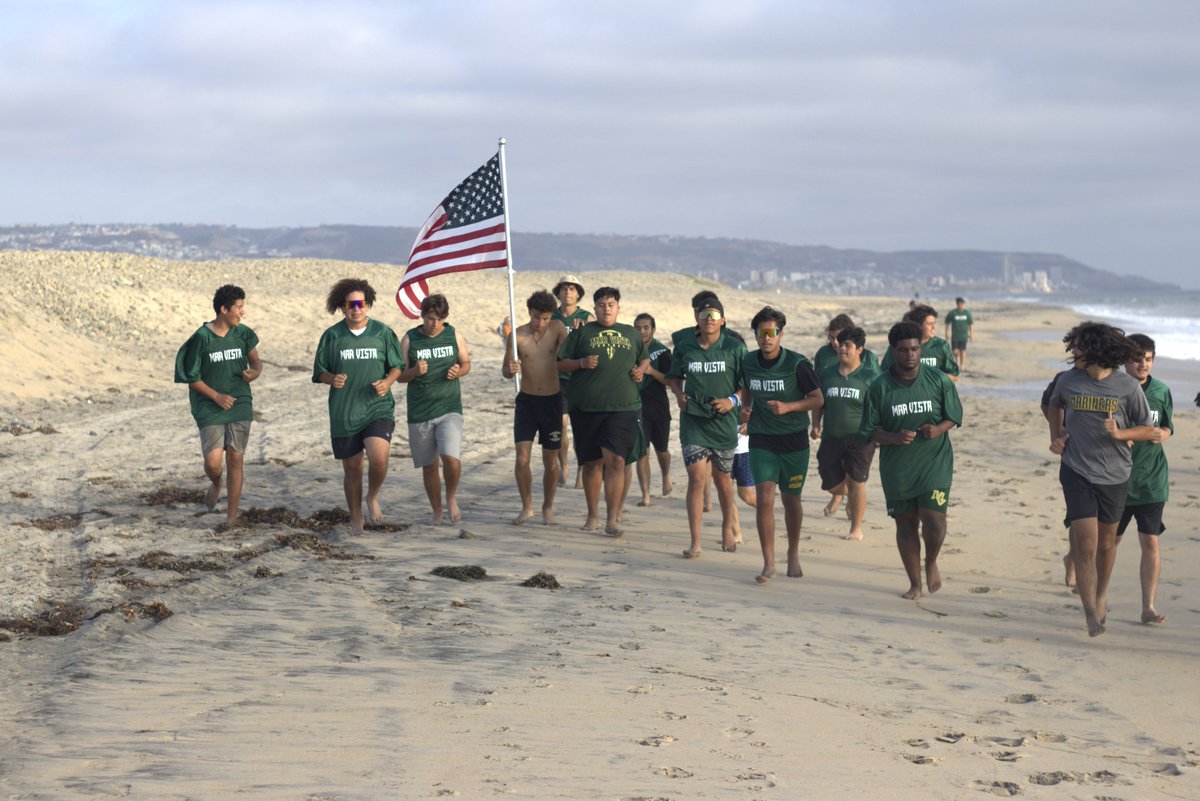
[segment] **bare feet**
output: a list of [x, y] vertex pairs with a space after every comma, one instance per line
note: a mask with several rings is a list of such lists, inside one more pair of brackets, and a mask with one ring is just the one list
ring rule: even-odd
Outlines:
[[698, 548], [690, 548], [682, 552], [683, 557], [687, 559], [691, 559], [698, 558], [701, 554], [701, 550]]
[[220, 492], [221, 488], [219, 483], [215, 483], [210, 486], [204, 498], [204, 503], [208, 511], [214, 511], [220, 496]]
[[565, 474], [561, 474], [558, 481], [558, 486], [561, 488], [567, 486], [567, 477]]
[[1157, 624], [1165, 621], [1165, 615], [1159, 613], [1152, 608], [1142, 611], [1141, 622], [1145, 624]]
[[582, 489], [582, 471], [577, 471], [574, 487], [576, 489]]
[[444, 518], [444, 512], [440, 509], [433, 512], [432, 517], [432, 525], [437, 526], [442, 525]]
[[640, 507], [649, 507], [651, 504], [649, 495], [642, 497], [642, 499], [636, 504]]
[[798, 554], [788, 554], [788, 565], [787, 576], [795, 578], [803, 577], [803, 573], [799, 559]]
[[457, 504], [456, 500], [448, 499], [447, 503], [450, 522], [457, 523], [461, 521], [462, 517], [461, 511]]
[[757, 584], [765, 584], [776, 575], [776, 568], [773, 565], [769, 567], [765, 567], [761, 573], [754, 578]]
[[824, 516], [831, 517], [836, 514], [843, 500], [843, 496], [834, 494], [823, 510]]
[[542, 513], [543, 523], [548, 526], [555, 525], [556, 521], [552, 507], [543, 506]]
[[384, 517], [378, 499], [368, 501], [368, 507], [367, 522], [371, 524], [379, 525], [384, 523]]
[[521, 525], [532, 519], [532, 509], [527, 508], [523, 508], [518, 515], [514, 517], [511, 521], [513, 525]]
[[600, 523], [597, 517], [589, 516], [585, 519], [585, 523], [581, 526], [581, 530], [586, 531], [597, 531], [600, 527]]
[[663, 482], [662, 495], [667, 496], [671, 494], [673, 490], [673, 485], [671, 481], [668, 477], [664, 477]]
[[736, 552], [737, 548], [737, 542], [732, 539], [730, 539], [723, 542], [721, 546], [722, 551], [727, 552]]
[[623, 530], [618, 527], [614, 526], [607, 526], [605, 529], [605, 533], [609, 536], [614, 538], [618, 538], [623, 536]]
[[852, 531], [845, 536], [843, 540], [854, 541], [859, 541], [863, 540], [863, 535], [861, 531]]
[[1070, 553], [1063, 556], [1063, 561], [1065, 572], [1064, 583], [1069, 588], [1075, 589], [1075, 573], [1074, 564]]
[[1089, 637], [1096, 637], [1105, 633], [1106, 629], [1103, 622], [1097, 622], [1093, 624], [1089, 624]]
[[936, 563], [927, 561], [926, 570], [926, 581], [930, 594], [935, 593], [942, 588], [942, 582], [939, 569]]
[[915, 600], [921, 597], [922, 593], [920, 585], [914, 585], [907, 592], [902, 595], [902, 598], [909, 600]]

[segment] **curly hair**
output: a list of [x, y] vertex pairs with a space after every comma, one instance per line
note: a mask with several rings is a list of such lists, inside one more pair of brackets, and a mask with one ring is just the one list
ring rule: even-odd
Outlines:
[[449, 315], [449, 307], [448, 302], [443, 294], [438, 293], [426, 297], [421, 301], [420, 310], [422, 318], [430, 314], [435, 316], [440, 320], [446, 319]]
[[856, 347], [860, 349], [865, 348], [866, 336], [864, 330], [860, 327], [852, 326], [841, 331], [837, 337], [837, 342], [840, 344], [847, 341], [853, 342]]
[[919, 326], [923, 326], [925, 322], [930, 316], [937, 317], [937, 312], [930, 306], [923, 304], [918, 304], [909, 309], [904, 315], [902, 319], [906, 321], [913, 322]]
[[829, 321], [826, 331], [831, 334], [845, 330], [854, 326], [854, 322], [850, 316], [844, 313], [839, 313]]
[[1101, 322], [1087, 321], [1071, 329], [1063, 338], [1066, 351], [1079, 350], [1083, 360], [1087, 364], [1114, 369], [1141, 356], [1145, 350], [1127, 337], [1123, 330]]
[[334, 314], [344, 306], [347, 296], [354, 292], [363, 292], [367, 308], [372, 308], [376, 298], [376, 292], [365, 279], [345, 278], [335, 283], [328, 293], [325, 304], [325, 308], [329, 314]]
[[904, 320], [893, 325], [888, 334], [888, 344], [894, 347], [901, 341], [913, 339], [920, 341], [922, 334], [921, 326], [909, 320]]
[[558, 308], [558, 304], [553, 294], [544, 290], [538, 290], [531, 294], [527, 301], [527, 310], [533, 313], [539, 314], [546, 313], [552, 313]]
[[227, 284], [218, 288], [215, 293], [213, 299], [213, 307], [215, 312], [219, 315], [223, 309], [232, 308], [237, 300], [244, 300], [246, 296], [244, 290], [236, 285]]

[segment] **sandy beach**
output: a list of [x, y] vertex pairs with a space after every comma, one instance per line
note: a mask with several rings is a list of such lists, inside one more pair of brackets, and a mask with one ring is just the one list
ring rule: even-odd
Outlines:
[[[972, 303], [977, 332], [960, 386], [966, 421], [951, 436], [957, 458], [940, 591], [911, 603], [874, 468], [863, 542], [845, 542], [846, 519], [821, 515], [825, 499], [811, 466], [802, 539], [804, 578], [754, 583], [761, 564], [751, 508], [740, 508], [745, 545], [722, 554], [719, 514], [706, 515], [703, 558], [687, 561], [686, 478], [674, 435], [673, 492], [642, 507], [629, 503], [620, 540], [582, 531], [583, 492], [559, 490], [556, 526], [510, 524], [519, 506], [512, 475], [512, 385], [499, 374], [508, 282], [498, 270], [435, 281], [472, 352], [473, 370], [463, 381], [465, 417], [461, 524], [432, 527], [420, 477], [409, 459], [401, 385], [396, 388], [398, 425], [382, 502], [389, 525], [354, 536], [340, 520], [342, 471], [330, 452], [325, 388], [309, 381], [327, 288], [340, 277], [367, 277], [381, 295], [371, 315], [402, 333], [411, 326], [391, 300], [402, 271], [395, 266], [306, 261], [175, 262], [112, 254], [2, 252], [0, 266], [15, 295], [2, 317], [0, 407], [0, 620], [23, 621], [45, 635], [0, 628], [0, 797], [8, 799], [484, 799], [960, 799], [991, 795], [1037, 799], [1184, 799], [1200, 797], [1200, 745], [1194, 720], [1200, 701], [1200, 486], [1196, 448], [1200, 411], [1178, 392], [1159, 601], [1165, 624], [1141, 625], [1136, 535], [1127, 536], [1116, 560], [1106, 635], [1090, 640], [1078, 600], [1063, 584], [1063, 500], [1037, 399], [1062, 357], [1060, 337], [1077, 319], [1070, 312], [1018, 303]], [[210, 513], [198, 500], [206, 485], [185, 387], [171, 383], [174, 351], [211, 314], [212, 291], [228, 281], [247, 290], [245, 323], [257, 332], [266, 369], [254, 388], [256, 418], [246, 456], [245, 526], [223, 532], [224, 500]], [[868, 346], [882, 355], [887, 328], [906, 310], [904, 299], [819, 297], [718, 288], [732, 326], [748, 333], [750, 317], [767, 302], [789, 315], [784, 345], [812, 356], [828, 317], [845, 310], [868, 331]], [[707, 284], [685, 276], [615, 271], [580, 275], [588, 293], [604, 283], [622, 288], [622, 322], [648, 310], [658, 319], [660, 339], [690, 322], [689, 297]], [[518, 321], [531, 291], [552, 286], [558, 275], [517, 273]], [[487, 580], [460, 581], [431, 574], [435, 567], [482, 566]], [[521, 585], [539, 571], [555, 576], [559, 590]]]

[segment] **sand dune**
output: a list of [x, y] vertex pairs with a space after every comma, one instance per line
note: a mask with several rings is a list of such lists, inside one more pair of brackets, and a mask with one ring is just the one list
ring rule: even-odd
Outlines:
[[[940, 593], [911, 602], [874, 476], [864, 542], [844, 542], [845, 520], [822, 517], [818, 487], [807, 489], [801, 578], [754, 584], [761, 563], [750, 509], [741, 510], [746, 544], [733, 554], [719, 553], [719, 517], [706, 521], [704, 558], [686, 562], [685, 478], [675, 443], [675, 495], [627, 509], [624, 539], [584, 534], [582, 493], [560, 490], [555, 527], [508, 524], [518, 506], [510, 472], [512, 388], [499, 374], [507, 286], [502, 273], [467, 274], [438, 283], [471, 347], [475, 369], [464, 381], [466, 423], [461, 525], [434, 527], [400, 425], [383, 502], [391, 527], [357, 536], [324, 524], [342, 504], [341, 471], [329, 452], [324, 389], [309, 382], [313, 348], [328, 319], [321, 307], [328, 284], [345, 275], [366, 276], [382, 294], [372, 315], [402, 331], [409, 327], [390, 299], [400, 272], [391, 266], [288, 261], [181, 263], [102, 254], [3, 253], [0, 267], [17, 285], [0, 344], [7, 371], [0, 393], [0, 517], [0, 619], [82, 622], [62, 637], [11, 634], [0, 646], [5, 685], [0, 711], [0, 782], [6, 798], [458, 798], [778, 799], [1026, 797], [1139, 799], [1200, 797], [1194, 714], [1200, 700], [1200, 593], [1193, 579], [1200, 549], [1195, 410], [1179, 404], [1159, 603], [1169, 620], [1156, 628], [1140, 625], [1136, 542], [1123, 544], [1114, 577], [1107, 635], [1089, 640], [1077, 599], [1062, 586], [1062, 500], [1037, 403], [1010, 388], [1048, 381], [1061, 348], [1052, 339], [1006, 338], [1003, 330], [1065, 331], [1068, 313], [1013, 304], [976, 304], [977, 336], [963, 390], [966, 425], [952, 434], [958, 460]], [[184, 389], [170, 383], [174, 350], [210, 312], [211, 291], [226, 280], [241, 284], [267, 369], [257, 384], [243, 509], [277, 509], [249, 527], [218, 532], [225, 505], [208, 514], [193, 498], [205, 485]], [[830, 314], [846, 309], [867, 324], [875, 350], [905, 301], [737, 292], [721, 288], [729, 318], [741, 329], [766, 301], [788, 313], [787, 345], [811, 354]], [[623, 319], [651, 310], [665, 335], [686, 323], [693, 278], [618, 272], [580, 276], [589, 292], [603, 282], [623, 288]], [[430, 574], [446, 564], [483, 566], [488, 580], [460, 582]], [[558, 276], [517, 274], [518, 300]], [[539, 570], [556, 576], [561, 590], [521, 586]], [[147, 498], [165, 490], [181, 502], [152, 505]]]

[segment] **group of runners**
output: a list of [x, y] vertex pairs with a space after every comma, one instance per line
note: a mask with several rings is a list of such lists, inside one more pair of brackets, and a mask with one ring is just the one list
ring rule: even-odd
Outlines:
[[[753, 504], [763, 566], [754, 579], [763, 584], [775, 577], [775, 499], [780, 496], [787, 539], [787, 576], [800, 578], [799, 540], [811, 441], [820, 441], [816, 459], [821, 488], [830, 495], [823, 512], [833, 517], [845, 500], [850, 540], [862, 540], [867, 481], [876, 449], [884, 498], [909, 586], [903, 597], [912, 600], [943, 585], [937, 562], [944, 538], [954, 470], [950, 430], [963, 424], [963, 409], [955, 386], [973, 336], [973, 320], [961, 297], [944, 320], [948, 340], [936, 336], [938, 316], [930, 306], [915, 303], [889, 331], [882, 360], [866, 347], [866, 333], [843, 313], [829, 321], [826, 342], [811, 359], [784, 346], [787, 317], [766, 305], [751, 320], [755, 351], [728, 324], [720, 297], [707, 289], [691, 298], [695, 323], [671, 334], [669, 347], [656, 338], [656, 320], [646, 312], [622, 323], [620, 289], [606, 285], [592, 292], [592, 313], [579, 306], [586, 290], [576, 276], [564, 275], [552, 292], [536, 291], [525, 301], [529, 318], [506, 342], [501, 374], [519, 382], [514, 414], [515, 478], [521, 505], [514, 525], [533, 519], [533, 444], [542, 447], [542, 523], [555, 524], [554, 499], [569, 474], [568, 446], [572, 443], [586, 504], [584, 529], [621, 537], [625, 503], [637, 474], [642, 506], [650, 505], [653, 450], [666, 496], [672, 492], [670, 444], [673, 399], [687, 480], [686, 503], [690, 540], [683, 557], [699, 558], [708, 487], [715, 487], [721, 514], [721, 548], [733, 552], [740, 542], [736, 497]], [[1055, 452], [1063, 454], [1062, 481], [1069, 525], [1068, 582], [1077, 585], [1092, 636], [1104, 632], [1105, 593], [1119, 536], [1135, 518], [1142, 546], [1143, 618], [1149, 624], [1164, 620], [1153, 606], [1160, 561], [1157, 545], [1167, 482], [1162, 444], [1172, 433], [1170, 390], [1149, 375], [1155, 345], [1101, 323], [1084, 323], [1064, 338], [1075, 364], [1053, 382], [1042, 402]], [[390, 327], [368, 317], [377, 294], [364, 279], [343, 279], [326, 296], [326, 310], [343, 318], [323, 332], [317, 347], [311, 380], [327, 385], [332, 453], [343, 465], [344, 491], [354, 531], [383, 520], [379, 499], [395, 424], [392, 384], [406, 382], [408, 434], [414, 466], [421, 468], [434, 524], [462, 519], [456, 496], [461, 470], [462, 404], [459, 380], [472, 370], [466, 341], [449, 323], [446, 297], [432, 294], [421, 303], [421, 323], [398, 338]], [[242, 460], [253, 415], [250, 385], [262, 372], [255, 333], [243, 323], [245, 292], [227, 284], [213, 298], [215, 317], [196, 331], [177, 355], [175, 380], [188, 384], [193, 416], [199, 425], [210, 509], [219, 501], [224, 456], [228, 524], [235, 524], [242, 483]]]

